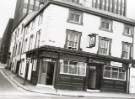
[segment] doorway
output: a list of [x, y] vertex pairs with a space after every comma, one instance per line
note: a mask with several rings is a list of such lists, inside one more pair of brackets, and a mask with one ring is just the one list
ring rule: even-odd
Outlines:
[[102, 75], [102, 68], [98, 66], [89, 66], [88, 71], [88, 83], [87, 87], [88, 89], [92, 89], [97, 90], [95, 89], [100, 89], [101, 85]]
[[20, 61], [17, 61], [16, 68], [15, 74], [16, 73], [18, 76], [20, 64]]
[[40, 66], [40, 71], [39, 78], [39, 82], [40, 84], [49, 85], [53, 85], [54, 77], [54, 71], [56, 63], [55, 61], [47, 60], [42, 60]]
[[52, 85], [53, 84], [53, 80], [54, 70], [55, 63], [53, 62], [48, 62], [47, 71], [47, 77], [46, 84], [48, 85]]

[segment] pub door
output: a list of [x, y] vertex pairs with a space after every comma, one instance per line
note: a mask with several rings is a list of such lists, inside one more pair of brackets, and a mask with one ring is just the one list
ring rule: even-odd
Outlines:
[[20, 65], [20, 61], [17, 61], [16, 70], [15, 72], [18, 76]]
[[53, 84], [54, 74], [55, 65], [56, 63], [55, 62], [47, 61], [42, 61], [42, 63], [40, 67], [39, 81], [40, 84], [51, 85]]
[[87, 88], [90, 89], [100, 89], [101, 85], [102, 75], [102, 68], [98, 66], [89, 66], [88, 71], [88, 84]]

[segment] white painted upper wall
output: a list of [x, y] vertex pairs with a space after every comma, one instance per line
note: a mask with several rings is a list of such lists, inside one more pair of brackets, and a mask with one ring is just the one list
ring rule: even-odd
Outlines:
[[[69, 9], [67, 8], [62, 7], [55, 5], [50, 5], [47, 9], [47, 11], [45, 9], [44, 14], [44, 19], [42, 31], [43, 32], [42, 36], [41, 36], [44, 41], [46, 41], [44, 44], [63, 48], [65, 43], [66, 37], [66, 29], [76, 30], [77, 31], [82, 32], [81, 43], [81, 47], [83, 51], [94, 53], [97, 53], [98, 47], [98, 36], [106, 37], [112, 39], [111, 52], [111, 54], [112, 56], [121, 58], [122, 46], [122, 41], [132, 43], [132, 38], [123, 35], [124, 28], [124, 24], [119, 22], [113, 21], [113, 32], [108, 32], [98, 29], [100, 28], [101, 18], [97, 16], [86, 13], [83, 13], [83, 25], [81, 25], [70, 23], [67, 22], [69, 11]], [[92, 34], [90, 33], [94, 33], [98, 34], [97, 37], [97, 39], [96, 46], [92, 48], [86, 48], [89, 46], [87, 46], [89, 42], [87, 38], [88, 38], [88, 34]], [[48, 20], [49, 20], [49, 22], [45, 21]], [[48, 13], [45, 12], [47, 12], [48, 10]]]
[[[132, 43], [132, 38], [123, 35], [124, 28], [124, 24], [120, 22], [113, 21], [113, 32], [108, 32], [101, 30], [100, 29], [101, 17], [93, 15], [83, 12], [83, 25], [74, 24], [72, 23], [68, 23], [69, 9], [67, 8], [52, 4], [51, 4], [44, 10], [43, 15], [43, 20], [42, 24], [38, 26], [36, 22], [33, 24], [36, 24], [33, 29], [29, 29], [28, 33], [25, 35], [24, 39], [28, 38], [27, 49], [26, 51], [28, 51], [29, 44], [29, 40], [31, 35], [34, 35], [34, 39], [33, 44], [34, 45], [37, 31], [41, 30], [40, 41], [39, 47], [40, 46], [47, 45], [59, 47], [64, 48], [65, 43], [66, 39], [66, 29], [77, 30], [75, 31], [82, 32], [81, 41], [80, 48], [81, 46], [82, 51], [84, 51], [92, 53], [97, 53], [98, 49], [98, 45], [99, 41], [98, 40], [99, 36], [104, 37], [106, 37], [112, 39], [111, 50], [111, 56], [117, 57], [121, 58], [122, 46], [122, 41]], [[88, 39], [88, 35], [92, 33], [96, 33], [97, 35], [96, 46], [92, 48], [87, 48], [88, 46], [89, 41]], [[23, 33], [19, 33], [21, 34], [17, 37], [17, 42], [22, 41], [22, 37], [21, 39]], [[16, 42], [12, 42], [11, 45], [11, 50], [14, 50], [12, 49], [15, 43]], [[22, 22], [18, 27], [22, 27], [20, 26], [24, 23]], [[38, 20], [39, 17], [37, 16], [36, 20]], [[13, 34], [14, 34], [17, 29], [16, 28]], [[28, 19], [23, 19], [26, 20]], [[34, 50], [34, 47], [33, 48]]]

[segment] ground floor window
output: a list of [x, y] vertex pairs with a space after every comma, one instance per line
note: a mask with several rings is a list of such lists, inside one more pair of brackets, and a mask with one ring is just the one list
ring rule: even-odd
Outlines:
[[74, 75], [79, 76], [86, 76], [86, 63], [82, 62], [80, 62], [69, 60], [60, 60], [60, 74]]
[[104, 72], [103, 77], [107, 79], [121, 80], [124, 80], [125, 82], [126, 78], [126, 72], [123, 67], [107, 66], [104, 66]]

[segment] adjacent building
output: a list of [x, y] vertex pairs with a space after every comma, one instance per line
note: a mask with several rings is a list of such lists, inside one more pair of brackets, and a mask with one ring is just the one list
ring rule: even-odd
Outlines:
[[[126, 5], [125, 0], [111, 0], [107, 3], [107, 0], [103, 0], [101, 1], [106, 1], [106, 3], [97, 2], [101, 0], [50, 0], [52, 1], [47, 1], [43, 8], [42, 7], [39, 11], [24, 18], [17, 27], [13, 31], [10, 49], [11, 54], [9, 62], [9, 65], [12, 71], [21, 77], [35, 85], [39, 84], [46, 85], [50, 85], [55, 88], [58, 89], [83, 90], [83, 91], [94, 90], [104, 91], [123, 92], [129, 92], [131, 85], [130, 79], [131, 67], [133, 66], [134, 52], [133, 54], [134, 44], [134, 31], [135, 21], [126, 17], [125, 6]], [[111, 1], [115, 6], [114, 11], [105, 9], [110, 9], [109, 5], [112, 5]], [[95, 4], [93, 2], [100, 3], [100, 7], [88, 5], [90, 4]], [[107, 7], [103, 9], [95, 9], [98, 8], [102, 8], [103, 5]], [[120, 8], [116, 4], [121, 4]], [[88, 3], [88, 1], [92, 1], [93, 3]], [[114, 4], [114, 1], [120, 2]], [[134, 91], [135, 87], [132, 87]]]
[[10, 54], [9, 52], [10, 42], [12, 31], [13, 30], [20, 24], [20, 21], [24, 19], [28, 14], [38, 11], [42, 6], [45, 2], [45, 0], [17, 0], [15, 12], [14, 17], [14, 19], [10, 18], [12, 19], [9, 19], [9, 21], [3, 35], [2, 41], [2, 45], [0, 51], [1, 49], [1, 55], [0, 60], [2, 63], [6, 63], [8, 58]]
[[15, 21], [14, 19], [14, 25], [16, 26], [19, 22], [20, 21], [28, 14], [34, 11], [38, 11], [40, 8], [41, 4], [42, 4], [46, 1], [42, 0], [17, 0], [15, 12], [14, 17]]
[[0, 55], [0, 59], [1, 63], [2, 63], [6, 64], [10, 54], [9, 51], [11, 39], [12, 32], [13, 22], [14, 21], [11, 17], [11, 20], [10, 18], [7, 24], [7, 26], [4, 32], [3, 36], [1, 40], [0, 52], [1, 54]]

